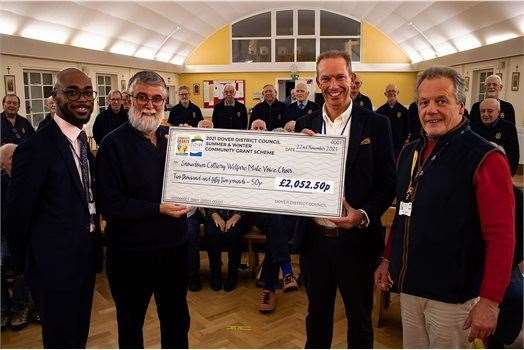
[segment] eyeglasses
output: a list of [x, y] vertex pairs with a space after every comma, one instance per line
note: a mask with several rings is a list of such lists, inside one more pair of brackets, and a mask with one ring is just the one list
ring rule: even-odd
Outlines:
[[120, 101], [123, 99], [119, 98], [112, 98], [110, 99], [108, 100], [112, 102], [116, 101]]
[[88, 90], [83, 91], [74, 89], [69, 89], [67, 90], [62, 90], [63, 94], [69, 99], [67, 100], [74, 101], [79, 100], [83, 95], [87, 101], [92, 101], [96, 98], [97, 94], [97, 92], [96, 91]]
[[137, 100], [139, 104], [143, 104], [144, 105], [148, 103], [148, 101], [151, 101], [154, 106], [160, 106], [165, 100], [165, 98], [160, 95], [156, 95], [150, 98], [146, 94], [142, 93], [139, 93], [132, 97]]

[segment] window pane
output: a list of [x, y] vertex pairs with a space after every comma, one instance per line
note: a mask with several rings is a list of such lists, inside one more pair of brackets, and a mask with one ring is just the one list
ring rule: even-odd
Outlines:
[[336, 14], [326, 11], [322, 10], [320, 14], [320, 36], [347, 36], [360, 35], [360, 23], [352, 19]]
[[44, 111], [43, 106], [43, 102], [40, 98], [40, 100], [32, 100], [31, 103], [31, 112], [34, 113], [40, 113]]
[[43, 97], [42, 90], [42, 86], [31, 86], [30, 89], [31, 94], [31, 98], [41, 98]]
[[40, 73], [30, 73], [30, 80], [31, 84], [41, 84], [41, 77]]
[[98, 100], [98, 104], [101, 108], [101, 106], [105, 106], [105, 97], [99, 97]]
[[315, 33], [315, 11], [313, 10], [298, 10], [298, 35], [314, 35]]
[[51, 96], [52, 92], [52, 87], [50, 86], [45, 86], [43, 87], [44, 97], [46, 98], [50, 96]]
[[316, 39], [297, 39], [297, 62], [314, 62], [316, 59]]
[[260, 39], [258, 40], [232, 40], [232, 50], [233, 62], [271, 62], [271, 39]]
[[271, 36], [271, 13], [267, 12], [261, 14], [250, 17], [233, 24], [232, 27], [232, 37], [267, 37]]
[[293, 62], [294, 60], [294, 39], [277, 39], [275, 40], [276, 50], [276, 62]]
[[344, 38], [346, 39], [320, 39], [320, 53], [331, 50], [337, 50], [346, 52], [351, 53], [351, 57], [352, 61], [360, 61], [360, 47], [358, 39], [350, 39]]
[[28, 99], [30, 98], [29, 90], [29, 86], [25, 85], [24, 88], [25, 98]]
[[100, 85], [104, 84], [104, 77], [102, 76], [97, 76], [97, 81], [98, 85]]
[[111, 90], [111, 86], [106, 86], [105, 92], [106, 91], [105, 95], [108, 95]]
[[111, 78], [110, 76], [106, 76], [105, 79], [105, 84], [110, 86], [111, 84]]
[[104, 95], [105, 97], [105, 86], [101, 85], [102, 86], [98, 86], [98, 95], [103, 97]]
[[293, 35], [293, 10], [286, 10], [284, 11], [277, 11], [276, 14], [276, 34], [279, 35]]
[[24, 84], [27, 85], [29, 84], [29, 80], [28, 73], [26, 72], [23, 73]]
[[44, 73], [42, 74], [43, 80], [43, 84], [46, 85], [53, 85], [52, 76], [52, 74], [48, 73]]
[[31, 113], [31, 108], [30, 101], [28, 100], [25, 101], [26, 113]]

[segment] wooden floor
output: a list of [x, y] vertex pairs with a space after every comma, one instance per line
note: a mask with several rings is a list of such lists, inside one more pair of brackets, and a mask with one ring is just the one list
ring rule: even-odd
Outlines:
[[[307, 301], [304, 289], [284, 294], [279, 290], [276, 310], [273, 314], [265, 315], [258, 312], [258, 296], [260, 289], [255, 286], [255, 281], [249, 277], [249, 272], [242, 272], [238, 288], [231, 292], [214, 292], [209, 288], [207, 259], [202, 255], [203, 282], [204, 286], [200, 292], [188, 292], [188, 300], [191, 318], [191, 326], [189, 334], [189, 343], [191, 348], [303, 348], [305, 341], [305, 320]], [[117, 348], [116, 311], [109, 290], [105, 274], [99, 274], [97, 278], [88, 344], [88, 348]], [[386, 312], [383, 327], [375, 329], [375, 348], [402, 348], [402, 338], [398, 295], [393, 295], [391, 306]], [[40, 326], [32, 324], [20, 332], [2, 331], [1, 348], [42, 348]], [[153, 298], [146, 316], [144, 328], [145, 348], [160, 348], [159, 324]], [[333, 348], [346, 348], [346, 320], [340, 295], [336, 302]]]

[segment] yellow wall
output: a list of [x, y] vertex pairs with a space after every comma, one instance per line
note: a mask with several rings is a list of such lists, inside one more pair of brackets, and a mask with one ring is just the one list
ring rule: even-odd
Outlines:
[[[274, 84], [276, 78], [289, 78], [289, 72], [260, 72], [218, 73], [183, 73], [179, 75], [180, 85], [192, 86], [197, 82], [202, 88], [204, 80], [234, 80], [238, 79], [245, 80], [246, 104], [248, 108], [254, 106], [253, 94], [261, 91], [263, 85], [270, 83]], [[377, 108], [385, 102], [385, 98], [383, 94], [385, 85], [391, 82], [395, 83], [399, 86], [400, 92], [399, 101], [407, 106], [413, 99], [413, 90], [416, 74], [411, 72], [392, 73], [376, 72], [365, 72], [360, 74], [363, 80], [362, 92], [371, 98], [374, 108]], [[362, 22], [362, 45], [361, 49], [362, 63], [409, 63], [409, 59], [395, 43], [374, 27], [367, 23]], [[213, 34], [194, 50], [186, 61], [186, 64], [197, 65], [221, 65], [230, 64], [230, 52], [231, 48], [230, 37], [230, 26], [226, 25]], [[193, 102], [202, 108], [203, 98], [202, 93], [192, 97]], [[315, 78], [315, 72], [300, 72], [300, 78]]]
[[[409, 57], [402, 51], [398, 45], [382, 32], [367, 22], [362, 22], [361, 31], [361, 63], [410, 63]], [[217, 31], [209, 37], [191, 53], [185, 64], [194, 65], [212, 65], [227, 64], [231, 63], [230, 58], [231, 45], [230, 34], [230, 26], [227, 25]]]
[[361, 51], [361, 63], [411, 63], [409, 57], [404, 52], [396, 43], [374, 26], [366, 22], [362, 22], [361, 29], [361, 38], [362, 42]]
[[229, 64], [230, 62], [231, 43], [230, 36], [230, 26], [228, 25], [217, 31], [205, 40], [190, 54], [185, 63], [191, 65], [212, 65]]

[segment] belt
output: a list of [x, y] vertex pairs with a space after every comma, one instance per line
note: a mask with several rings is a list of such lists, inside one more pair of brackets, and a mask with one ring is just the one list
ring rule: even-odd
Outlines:
[[336, 227], [329, 227], [321, 225], [315, 223], [315, 231], [322, 236], [328, 238], [338, 238], [342, 235], [344, 230], [340, 228]]

